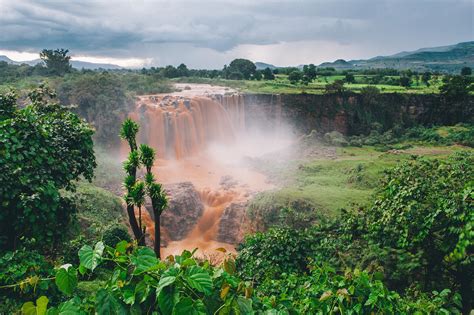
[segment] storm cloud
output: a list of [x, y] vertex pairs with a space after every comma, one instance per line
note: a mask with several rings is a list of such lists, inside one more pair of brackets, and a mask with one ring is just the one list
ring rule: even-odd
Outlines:
[[291, 1], [255, 0], [186, 1], [182, 0], [157, 1], [54, 1], [0, 0], [0, 51], [37, 52], [44, 48], [68, 47], [73, 55], [115, 60], [141, 60], [142, 64], [159, 66], [184, 62], [194, 68], [219, 68], [237, 56], [280, 65], [295, 65], [305, 63], [318, 63], [342, 58], [347, 59], [365, 58], [425, 47], [452, 44], [473, 39], [473, 3], [469, 0], [410, 0], [332, 0], [295, 0]]

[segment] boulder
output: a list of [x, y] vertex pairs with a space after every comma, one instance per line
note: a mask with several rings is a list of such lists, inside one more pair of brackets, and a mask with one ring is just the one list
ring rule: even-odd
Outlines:
[[[193, 228], [203, 213], [204, 207], [202, 203], [198, 192], [191, 182], [182, 182], [164, 186], [168, 196], [168, 206], [161, 215], [161, 225], [164, 229], [167, 237], [170, 241], [182, 240]], [[151, 204], [147, 203], [146, 207], [151, 211]]]
[[245, 214], [247, 202], [242, 202], [240, 203], [233, 203], [228, 206], [224, 211], [222, 215], [219, 223], [219, 227], [217, 237], [217, 241], [232, 244], [237, 244], [241, 242], [243, 238], [243, 227], [245, 219]]

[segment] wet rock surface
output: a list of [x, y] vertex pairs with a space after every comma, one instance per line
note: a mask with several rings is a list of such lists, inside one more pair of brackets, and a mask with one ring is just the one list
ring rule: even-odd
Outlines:
[[161, 216], [161, 226], [166, 229], [166, 233], [170, 240], [174, 241], [183, 239], [193, 228], [203, 213], [204, 207], [202, 203], [198, 192], [191, 182], [183, 182], [181, 183], [167, 185], [165, 188], [169, 197], [168, 203], [168, 207]]
[[242, 202], [240, 203], [233, 203], [228, 206], [224, 211], [220, 219], [218, 232], [217, 237], [217, 241], [232, 244], [237, 244], [241, 242], [243, 238], [243, 225], [245, 218], [245, 213], [247, 202]]

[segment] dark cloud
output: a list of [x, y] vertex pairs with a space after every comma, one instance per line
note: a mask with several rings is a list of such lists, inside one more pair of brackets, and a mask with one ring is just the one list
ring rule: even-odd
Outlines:
[[[38, 51], [43, 48], [68, 47], [74, 54], [122, 58], [153, 58], [156, 64], [187, 62], [192, 66], [218, 67], [239, 53], [285, 63], [298, 63], [291, 55], [291, 45], [308, 49], [308, 55], [294, 54], [303, 59], [300, 63], [309, 61], [318, 62], [330, 52], [336, 57], [357, 58], [390, 53], [422, 47], [448, 44], [473, 39], [473, 6], [471, 1], [459, 0], [296, 0], [290, 1], [255, 0], [136, 1], [54, 1], [0, 0], [0, 50]], [[260, 55], [252, 52], [248, 45], [253, 45]]]

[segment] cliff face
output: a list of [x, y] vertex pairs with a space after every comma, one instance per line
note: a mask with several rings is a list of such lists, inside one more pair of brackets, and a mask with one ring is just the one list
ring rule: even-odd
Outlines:
[[472, 122], [474, 118], [474, 96], [463, 100], [445, 100], [439, 95], [391, 94], [364, 95], [352, 93], [346, 93], [342, 95], [311, 95], [307, 94], [291, 95], [247, 94], [243, 96], [245, 105], [246, 123], [248, 127], [256, 124], [270, 128], [282, 121], [289, 123], [299, 132], [308, 133], [314, 129], [321, 132], [338, 131], [347, 135], [361, 134], [369, 132], [374, 123], [380, 124], [385, 131], [396, 125], [407, 127], [418, 124], [426, 125], [437, 124], [453, 124], [461, 122]]

